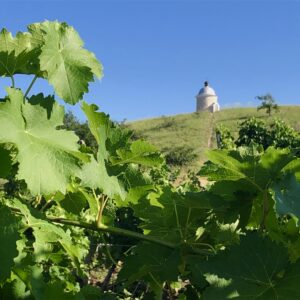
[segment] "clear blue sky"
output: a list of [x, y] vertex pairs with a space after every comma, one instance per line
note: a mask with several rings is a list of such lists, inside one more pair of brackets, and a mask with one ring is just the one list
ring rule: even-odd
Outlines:
[[[104, 76], [102, 80], [91, 85], [89, 94], [84, 97], [87, 101], [96, 103], [115, 120], [133, 120], [157, 116], [191, 112], [195, 110], [195, 96], [205, 80], [209, 81], [218, 94], [221, 107], [236, 106], [254, 106], [258, 103], [253, 97], [269, 92], [278, 100], [279, 104], [300, 104], [300, 1], [225, 1], [195, 1], [149, 0], [129, 1], [123, 0], [99, 1], [48, 1], [44, 0], [38, 1], [0, 1], [0, 27], [5, 27], [14, 33], [19, 30], [25, 30], [27, 24], [47, 19], [65, 21], [75, 27], [84, 41], [86, 48], [94, 52], [104, 66]], [[44, 87], [49, 94], [53, 91], [40, 79], [34, 91]], [[19, 86], [25, 86], [28, 81], [18, 78]], [[81, 117], [78, 104], [73, 110]]]

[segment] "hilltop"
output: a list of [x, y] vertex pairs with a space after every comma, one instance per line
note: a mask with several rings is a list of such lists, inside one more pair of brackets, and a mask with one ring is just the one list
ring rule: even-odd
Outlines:
[[281, 106], [279, 112], [274, 114], [270, 117], [263, 111], [258, 112], [256, 108], [238, 108], [226, 109], [213, 113], [206, 111], [187, 114], [182, 114], [171, 116], [164, 116], [151, 119], [147, 119], [126, 123], [126, 126], [134, 131], [136, 136], [145, 139], [158, 147], [162, 152], [167, 153], [175, 148], [180, 147], [190, 148], [196, 154], [196, 158], [193, 163], [189, 167], [196, 170], [206, 159], [206, 150], [216, 147], [215, 129], [218, 124], [222, 124], [231, 130], [234, 135], [237, 135], [239, 129], [238, 125], [247, 118], [254, 116], [263, 120], [269, 124], [273, 122], [275, 118], [279, 118], [285, 121], [298, 131], [300, 131], [300, 106]]

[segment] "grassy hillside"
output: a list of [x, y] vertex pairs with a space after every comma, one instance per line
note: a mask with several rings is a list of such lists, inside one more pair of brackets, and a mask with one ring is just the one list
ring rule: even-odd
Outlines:
[[203, 112], [187, 114], [183, 114], [172, 116], [148, 119], [127, 123], [128, 128], [134, 130], [137, 137], [142, 137], [155, 145], [165, 153], [179, 146], [184, 146], [192, 148], [197, 157], [194, 162], [190, 167], [197, 168], [206, 160], [206, 150], [216, 147], [216, 142], [214, 130], [217, 124], [222, 124], [231, 130], [233, 134], [237, 135], [239, 123], [252, 116], [262, 119], [268, 123], [272, 123], [275, 118], [280, 118], [284, 120], [298, 131], [300, 131], [300, 106], [282, 106], [279, 113], [275, 113], [270, 117], [263, 111], [257, 112], [256, 108], [245, 108], [225, 109], [219, 112], [213, 114], [209, 112]]

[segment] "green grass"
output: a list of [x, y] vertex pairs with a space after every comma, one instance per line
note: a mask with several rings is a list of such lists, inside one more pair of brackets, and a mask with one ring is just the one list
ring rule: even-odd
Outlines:
[[198, 169], [206, 159], [206, 150], [216, 147], [216, 142], [214, 130], [217, 124], [222, 124], [231, 130], [234, 135], [238, 135], [238, 124], [252, 116], [259, 118], [268, 123], [272, 123], [276, 117], [285, 121], [298, 131], [300, 131], [300, 106], [281, 106], [279, 112], [272, 114], [270, 118], [264, 111], [257, 111], [256, 108], [245, 108], [225, 109], [213, 114], [207, 111], [203, 112], [187, 114], [183, 114], [172, 116], [148, 119], [127, 123], [127, 127], [135, 131], [137, 137], [141, 137], [155, 145], [164, 152], [179, 146], [184, 146], [192, 148], [197, 155], [197, 159], [189, 166], [192, 169]]

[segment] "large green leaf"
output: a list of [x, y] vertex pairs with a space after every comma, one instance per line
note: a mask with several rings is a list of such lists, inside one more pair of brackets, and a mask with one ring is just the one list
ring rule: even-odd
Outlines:
[[272, 187], [275, 193], [276, 209], [279, 215], [289, 214], [293, 214], [299, 218], [300, 218], [300, 197], [299, 199], [300, 191], [300, 183], [296, 179], [294, 174], [286, 174], [282, 180], [273, 184]]
[[83, 166], [81, 171], [78, 176], [82, 181], [82, 186], [89, 187], [94, 189], [98, 188], [106, 195], [110, 198], [114, 198], [117, 196], [124, 200], [125, 192], [119, 182], [117, 176], [109, 176], [106, 169], [104, 159], [97, 161], [92, 157], [90, 162]]
[[251, 153], [244, 153], [244, 149], [240, 149], [236, 151], [218, 150], [210, 151], [207, 156], [214, 165], [208, 164], [200, 171], [200, 175], [207, 176], [210, 180], [217, 181], [227, 180], [234, 181], [240, 180], [242, 179], [249, 182], [253, 188], [259, 191], [262, 191], [267, 188], [272, 182], [278, 178], [282, 170], [290, 164], [295, 158], [289, 149], [276, 149], [269, 147], [260, 157], [257, 155], [251, 155]]
[[102, 77], [102, 66], [97, 60], [94, 54], [83, 48], [83, 42], [74, 28], [64, 23], [44, 21], [46, 22], [32, 24], [28, 28], [34, 39], [37, 43], [42, 43], [40, 57], [39, 55], [40, 68], [44, 73], [44, 77], [52, 84], [57, 95], [70, 104], [75, 104], [82, 98], [84, 93], [88, 91], [88, 83], [94, 80], [94, 74], [98, 77]]
[[[214, 203], [206, 193], [197, 196], [193, 199], [193, 195], [188, 195], [188, 199], [186, 202], [183, 196], [178, 193], [173, 191], [170, 187], [165, 187], [162, 191], [158, 191], [150, 193], [145, 189], [144, 194], [141, 188], [141, 193], [136, 195], [132, 194], [132, 198], [126, 199], [129, 203], [130, 207], [134, 210], [134, 215], [142, 220], [140, 226], [144, 233], [164, 240], [180, 244], [181, 243], [189, 244], [195, 242], [196, 235], [196, 231], [200, 225], [198, 224], [204, 221], [210, 208], [214, 207]], [[197, 203], [196, 197], [199, 203]]]
[[271, 300], [276, 299], [281, 300], [298, 299], [300, 296], [299, 284], [300, 276], [300, 263], [290, 264], [286, 248], [284, 246], [277, 244], [266, 237], [261, 237], [256, 233], [248, 233], [246, 237], [241, 237], [240, 245], [233, 246], [229, 249], [219, 253], [217, 256], [206, 261], [196, 263], [200, 270], [206, 275], [206, 280], [212, 285], [204, 292], [203, 299], [245, 299], [250, 300], [254, 299], [261, 300]]
[[14, 264], [14, 259], [18, 254], [16, 243], [20, 236], [18, 232], [19, 224], [19, 218], [17, 218], [13, 215], [8, 207], [4, 206], [0, 202], [0, 263], [0, 282], [10, 277], [11, 270]]
[[42, 94], [31, 98], [29, 102], [24, 102], [24, 97], [21, 91], [9, 88], [7, 90], [9, 99], [5, 102], [0, 104], [0, 143], [12, 143], [17, 147], [18, 151], [17, 159], [19, 163], [18, 179], [24, 179], [28, 187], [33, 194], [50, 194], [60, 190], [64, 194], [70, 178], [79, 171], [79, 165], [80, 159], [86, 158], [78, 150], [77, 138], [74, 133], [63, 130], [57, 130], [56, 127], [62, 124], [64, 113], [64, 109], [54, 101], [52, 97], [44, 98]]
[[6, 178], [9, 174], [11, 170], [12, 166], [12, 160], [10, 155], [10, 151], [1, 145], [0, 146], [0, 177], [2, 178]]
[[139, 243], [129, 256], [125, 258], [123, 266], [118, 276], [118, 281], [126, 281], [126, 285], [142, 279], [143, 279], [150, 283], [152, 289], [156, 295], [156, 299], [161, 299], [162, 295], [163, 285], [165, 281], [177, 281], [179, 273], [179, 269], [182, 262], [181, 261], [180, 253], [178, 249], [168, 249], [168, 248], [156, 245], [151, 245], [147, 243]]
[[39, 69], [38, 63], [39, 64], [37, 55], [39, 50], [39, 48], [32, 43], [31, 34], [27, 33], [17, 33], [16, 37], [13, 37], [12, 34], [5, 29], [0, 32], [0, 76], [11, 76], [15, 74], [36, 74]]

